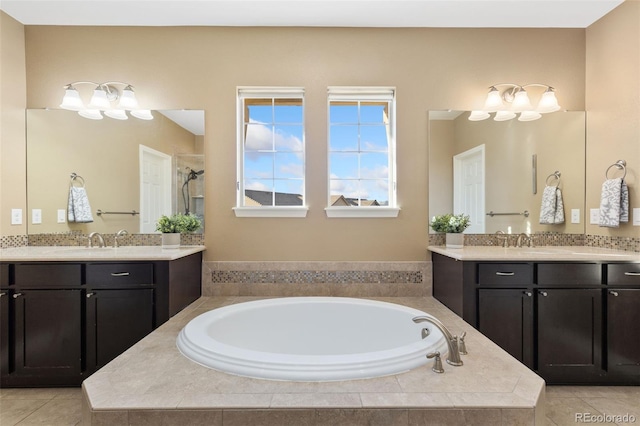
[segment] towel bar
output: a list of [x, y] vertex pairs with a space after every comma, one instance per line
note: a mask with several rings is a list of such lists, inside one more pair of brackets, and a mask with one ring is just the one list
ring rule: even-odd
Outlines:
[[608, 174], [609, 170], [613, 167], [617, 167], [618, 169], [623, 171], [623, 175], [622, 178], [623, 180], [626, 176], [626, 161], [624, 160], [618, 160], [617, 162], [611, 165], [606, 169], [605, 176], [606, 179], [609, 179]]
[[134, 210], [126, 212], [109, 212], [98, 209], [96, 212], [97, 215], [100, 216], [107, 214], [126, 214], [134, 216], [134, 215], [138, 215], [141, 213]]
[[491, 211], [487, 213], [486, 214], [486, 215], [491, 217], [495, 216], [510, 215], [523, 215], [524, 217], [528, 217], [529, 215], [529, 213], [526, 209], [524, 212], [520, 213], [521, 212], [505, 213], [498, 213]]

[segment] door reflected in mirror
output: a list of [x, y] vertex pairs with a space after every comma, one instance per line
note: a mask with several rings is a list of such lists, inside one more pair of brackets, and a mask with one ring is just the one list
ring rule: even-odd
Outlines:
[[[87, 234], [93, 231], [108, 234], [124, 229], [132, 233], [155, 233], [155, 223], [161, 214], [185, 213], [185, 199], [190, 212], [204, 219], [204, 111], [152, 111], [154, 120], [116, 120], [105, 118], [101, 120], [87, 120], [71, 110], [27, 110], [27, 203], [29, 211], [40, 210], [41, 219], [34, 222], [29, 214], [28, 234], [79, 232]], [[83, 202], [83, 209], [89, 208], [90, 216], [88, 221], [70, 222], [69, 212], [81, 208], [79, 202]], [[84, 188], [84, 200], [70, 199], [71, 186]], [[183, 185], [193, 170], [197, 179], [190, 179], [189, 185]], [[71, 179], [73, 172], [82, 179]]]
[[[558, 112], [544, 115], [540, 120], [525, 122], [514, 120], [497, 122], [493, 120], [469, 121], [469, 111], [431, 111], [429, 117], [429, 216], [451, 213], [471, 215], [472, 226], [465, 233], [493, 233], [500, 231], [513, 233], [556, 232], [576, 234], [584, 234], [585, 190], [585, 112]], [[557, 170], [562, 175], [559, 184], [564, 207], [564, 222], [559, 224], [540, 224], [542, 197], [546, 184], [557, 185], [556, 179], [549, 179]], [[572, 209], [580, 209], [580, 223], [572, 223], [571, 214]]]

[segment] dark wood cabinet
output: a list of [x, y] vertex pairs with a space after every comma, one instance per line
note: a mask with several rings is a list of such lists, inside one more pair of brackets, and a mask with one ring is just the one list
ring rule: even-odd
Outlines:
[[614, 376], [614, 381], [640, 385], [640, 288], [635, 289], [623, 288], [612, 288], [607, 290], [606, 298], [607, 316], [607, 340], [608, 350], [607, 365], [608, 369]]
[[0, 286], [0, 377], [9, 373], [9, 346], [10, 318], [9, 303], [11, 296], [11, 291]]

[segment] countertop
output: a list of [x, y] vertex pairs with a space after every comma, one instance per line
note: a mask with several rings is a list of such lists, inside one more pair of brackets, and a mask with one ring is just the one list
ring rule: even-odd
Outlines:
[[200, 245], [196, 246], [182, 246], [176, 249], [164, 249], [160, 246], [130, 246], [95, 248], [88, 248], [76, 246], [31, 246], [0, 249], [0, 261], [6, 262], [53, 261], [128, 261], [141, 260], [152, 261], [173, 260], [206, 250], [205, 246]]
[[428, 246], [429, 251], [441, 254], [459, 260], [465, 260], [474, 261], [478, 260], [495, 261], [598, 261], [609, 262], [613, 261], [640, 262], [640, 253], [627, 251], [583, 246], [558, 246], [524, 247], [520, 248], [512, 247], [507, 248], [492, 246], [466, 246], [461, 249], [448, 249], [444, 246]]

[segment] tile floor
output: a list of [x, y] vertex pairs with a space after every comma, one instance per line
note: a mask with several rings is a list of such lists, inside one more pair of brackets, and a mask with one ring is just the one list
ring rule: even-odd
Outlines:
[[[547, 426], [574, 425], [587, 422], [606, 425], [615, 425], [640, 424], [640, 386], [633, 387], [593, 386], [547, 386], [546, 391], [547, 409]], [[54, 426], [81, 425], [81, 390], [77, 388], [36, 388], [32, 389], [0, 389], [0, 426], [50, 425]], [[620, 416], [620, 422], [602, 422], [596, 417], [587, 418], [587, 416], [607, 415], [611, 417]], [[576, 414], [582, 414], [583, 422], [576, 418]], [[627, 414], [627, 419], [623, 418]]]

